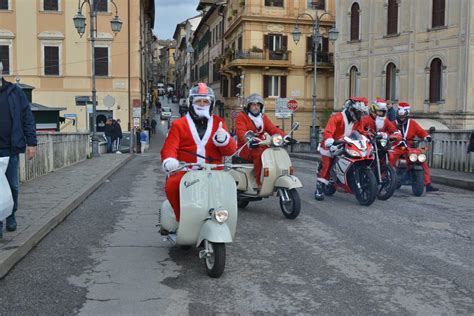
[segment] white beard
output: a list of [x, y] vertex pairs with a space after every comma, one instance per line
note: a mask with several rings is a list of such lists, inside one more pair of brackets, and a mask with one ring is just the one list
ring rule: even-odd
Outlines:
[[385, 117], [376, 116], [375, 123], [376, 123], [376, 127], [377, 131], [381, 130], [384, 126], [385, 121]]
[[257, 116], [256, 117], [251, 114], [248, 114], [249, 118], [253, 121], [258, 130], [260, 130], [263, 126], [263, 118], [261, 113]]
[[210, 119], [210, 110], [209, 112], [210, 107], [209, 106], [205, 107], [201, 107], [193, 104], [194, 105], [192, 105], [196, 114], [201, 118], [205, 118]]

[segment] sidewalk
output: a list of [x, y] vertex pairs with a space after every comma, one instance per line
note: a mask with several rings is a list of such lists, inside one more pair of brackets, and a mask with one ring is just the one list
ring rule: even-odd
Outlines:
[[[438, 169], [431, 168], [431, 178], [434, 183], [437, 183], [450, 186], [469, 190], [474, 191], [474, 173], [469, 173], [461, 172]], [[290, 153], [290, 157], [294, 158], [313, 161], [318, 162], [320, 161], [320, 154], [304, 153]]]
[[115, 172], [126, 163], [134, 157], [129, 154], [105, 154], [97, 158], [89, 159], [69, 167], [58, 170], [54, 172], [20, 185], [19, 206], [17, 213], [18, 229], [14, 232], [6, 232], [5, 227], [3, 237], [0, 241], [0, 278], [6, 275], [10, 269], [26, 255], [45, 236], [59, 224], [93, 192]]

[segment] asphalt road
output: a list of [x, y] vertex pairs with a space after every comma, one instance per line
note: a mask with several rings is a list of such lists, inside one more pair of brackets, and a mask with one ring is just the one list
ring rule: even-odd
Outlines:
[[[301, 314], [474, 314], [474, 254], [473, 249], [474, 217], [472, 192], [441, 186], [442, 191], [415, 198], [408, 188], [400, 190], [388, 201], [377, 201], [370, 207], [359, 206], [353, 196], [338, 193], [322, 202], [312, 200], [315, 167], [313, 162], [295, 160], [296, 173], [305, 186], [299, 192], [302, 199], [302, 213], [295, 221], [283, 218], [276, 198], [253, 203], [240, 212], [235, 242], [227, 247], [227, 268], [220, 279], [209, 279], [196, 249], [186, 250], [172, 247], [159, 236], [156, 229], [157, 211], [164, 197], [164, 177], [161, 171], [156, 139], [149, 154], [139, 155], [113, 176], [51, 233], [0, 282], [0, 314], [49, 315], [55, 314], [128, 315]], [[165, 132], [167, 123], [158, 124], [161, 133]]]

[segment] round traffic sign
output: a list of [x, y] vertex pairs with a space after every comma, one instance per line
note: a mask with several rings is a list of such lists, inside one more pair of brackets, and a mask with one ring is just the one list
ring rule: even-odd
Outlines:
[[298, 102], [295, 100], [289, 100], [287, 106], [289, 110], [293, 111], [293, 112], [297, 110], [298, 106]]
[[114, 106], [115, 104], [115, 98], [112, 96], [108, 95], [104, 97], [103, 102], [104, 106], [108, 108], [110, 108]]

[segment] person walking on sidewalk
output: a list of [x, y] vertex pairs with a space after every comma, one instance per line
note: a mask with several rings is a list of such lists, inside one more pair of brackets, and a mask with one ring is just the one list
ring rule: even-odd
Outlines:
[[[26, 158], [29, 160], [35, 156], [37, 143], [35, 122], [28, 99], [23, 91], [18, 85], [5, 81], [1, 74], [2, 70], [0, 66], [0, 157], [10, 157], [6, 175], [12, 193], [14, 204], [12, 213], [6, 220], [6, 227], [7, 231], [15, 231], [17, 227], [16, 217], [16, 213], [18, 206], [19, 184], [19, 153], [26, 153]], [[3, 222], [0, 221], [0, 239], [3, 235]]]
[[148, 135], [147, 131], [143, 130], [140, 133], [140, 137], [141, 151], [142, 155], [148, 148]]
[[120, 123], [122, 122], [120, 121], [122, 120], [118, 119], [117, 120], [113, 122], [114, 136], [115, 139], [113, 149], [116, 153], [120, 154], [121, 152], [119, 151], [120, 147], [120, 143], [122, 138], [123, 138], [123, 135]]
[[111, 117], [109, 117], [106, 122], [104, 131], [107, 141], [107, 153], [112, 153], [113, 144], [114, 138], [114, 131], [113, 122]]
[[152, 119], [151, 122], [151, 132], [152, 134], [156, 134], [156, 130], [157, 122], [155, 119]]

